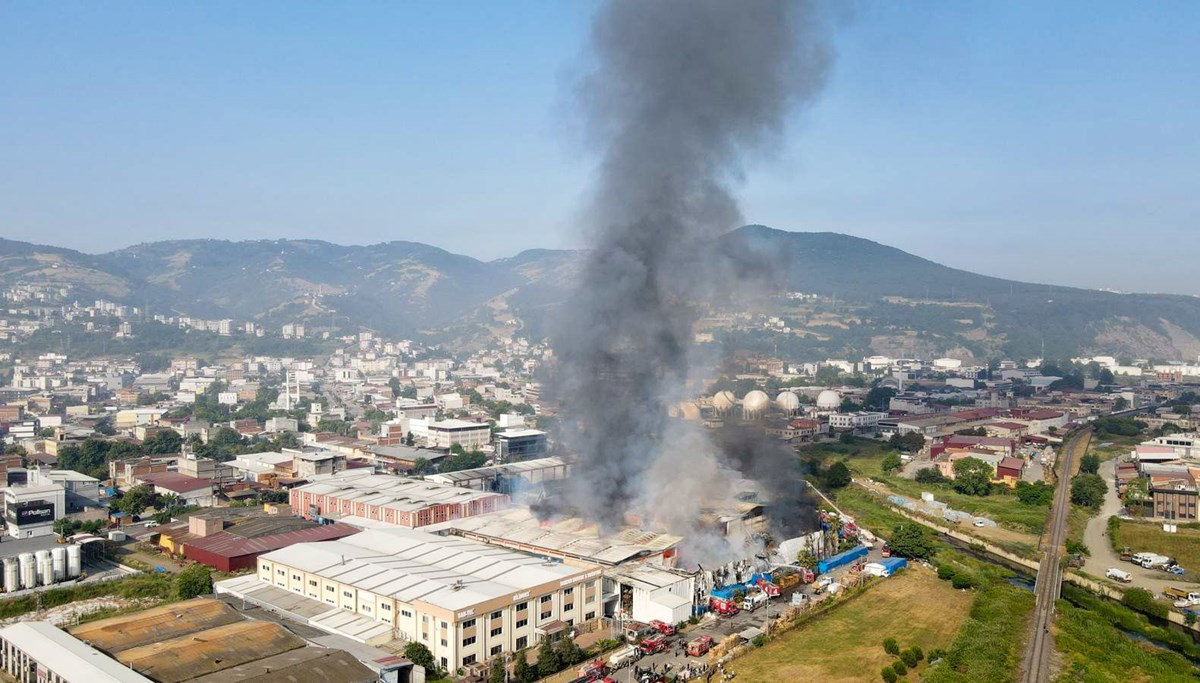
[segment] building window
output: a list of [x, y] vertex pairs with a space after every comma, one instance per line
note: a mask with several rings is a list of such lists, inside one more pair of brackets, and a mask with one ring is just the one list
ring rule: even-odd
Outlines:
[[589, 621], [594, 619], [595, 617], [595, 612], [588, 612], [585, 616], [585, 620]]
[[461, 623], [463, 629], [473, 628], [477, 621], [473, 618]]
[[353, 597], [353, 593], [350, 591], [343, 591], [343, 596], [346, 597]]
[[552, 601], [553, 597], [552, 595], [545, 595], [540, 598], [540, 604], [544, 604], [548, 603]]
[[403, 617], [412, 617], [412, 613], [410, 611], [401, 609], [403, 610], [400, 611]]
[[525, 619], [519, 619], [515, 624], [515, 628], [521, 628], [526, 626], [529, 620]]
[[502, 618], [502, 611], [496, 611], [492, 613], [491, 612], [490, 618], [494, 620]]
[[261, 570], [270, 572], [270, 565], [266, 564], [261, 565]]
[[545, 611], [540, 614], [540, 619], [544, 620], [549, 619], [552, 615], [552, 610], [548, 611]]
[[371, 612], [371, 606], [368, 604], [364, 603], [361, 606], [362, 611]]
[[497, 645], [490, 648], [490, 656], [496, 656], [500, 654], [502, 650], [502, 646]]
[[462, 643], [464, 647], [472, 645], [476, 642], [476, 636], [472, 636], [463, 639]]
[[564, 596], [568, 596], [573, 594], [573, 587], [569, 587], [565, 589], [564, 588], [563, 594]]
[[490, 631], [490, 636], [495, 637], [495, 636], [499, 636], [502, 632], [502, 628], [495, 628]]
[[381, 610], [390, 612], [392, 609], [391, 605], [385, 603], [380, 606]]
[[593, 593], [594, 594], [587, 595], [585, 599], [585, 603], [590, 604], [594, 602], [595, 602], [595, 594]]
[[447, 639], [443, 638], [441, 639], [440, 640], [440, 645], [444, 647], [448, 645], [448, 643]]
[[475, 663], [476, 659], [476, 655], [473, 654], [468, 656], [464, 657], [462, 661], [464, 666], [469, 665]]
[[528, 607], [528, 602], [522, 602], [517, 604], [516, 609], [518, 611], [522, 611], [527, 609]]
[[281, 576], [285, 576], [286, 574], [285, 570], [281, 569], [279, 569], [278, 571], [277, 569], [277, 574]]
[[569, 611], [573, 609], [573, 603], [565, 603], [563, 607], [563, 611]]
[[301, 580], [301, 576], [297, 574], [293, 574], [292, 577], [293, 580], [297, 581]]
[[317, 586], [318, 584], [319, 583], [315, 580], [309, 580], [308, 583], [309, 586]]
[[335, 592], [335, 588], [332, 586], [326, 586], [326, 591], [329, 592]]
[[515, 644], [517, 650], [521, 650], [527, 648], [528, 640], [526, 636], [521, 636], [516, 639]]

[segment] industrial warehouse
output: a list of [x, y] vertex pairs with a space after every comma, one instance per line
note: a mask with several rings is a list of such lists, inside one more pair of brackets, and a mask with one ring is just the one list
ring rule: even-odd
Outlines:
[[[537, 644], [541, 636], [552, 635], [600, 616], [601, 569], [572, 566], [459, 538], [396, 527], [372, 529], [340, 540], [297, 544], [260, 556], [257, 577], [241, 577], [217, 583], [216, 591], [263, 602], [266, 607], [295, 615], [309, 611], [309, 624], [374, 644], [400, 639], [426, 644], [442, 668], [465, 666]], [[364, 630], [364, 621], [375, 627]], [[298, 605], [296, 594], [304, 597]]]
[[509, 504], [509, 495], [475, 490], [411, 478], [350, 470], [335, 475], [315, 477], [314, 482], [291, 490], [288, 498], [293, 510], [314, 517], [355, 516], [409, 528], [416, 528], [502, 509]]

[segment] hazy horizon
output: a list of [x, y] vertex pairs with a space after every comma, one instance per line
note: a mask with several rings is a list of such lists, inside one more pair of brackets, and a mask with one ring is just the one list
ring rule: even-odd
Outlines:
[[[532, 248], [576, 248], [583, 243], [576, 227], [595, 163], [579, 140], [578, 122], [566, 114], [595, 3], [421, 3], [342, 6], [218, 2], [184, 6], [136, 2], [114, 6], [10, 3], [0, 6], [0, 128], [0, 236], [97, 253], [162, 239], [317, 239], [350, 245], [412, 240], [487, 261]], [[1200, 124], [1190, 114], [1200, 102], [1199, 5], [1181, 2], [1149, 6], [1070, 2], [1047, 7], [989, 3], [955, 5], [864, 3], [850, 16], [832, 16], [836, 57], [825, 93], [810, 110], [793, 118], [773, 159], [754, 167], [737, 187], [746, 221], [792, 232], [837, 232], [873, 240], [952, 267], [1011, 279], [1130, 291], [1200, 294], [1187, 251], [1170, 245], [1191, 237], [1200, 202], [1191, 188], [1200, 177]]]

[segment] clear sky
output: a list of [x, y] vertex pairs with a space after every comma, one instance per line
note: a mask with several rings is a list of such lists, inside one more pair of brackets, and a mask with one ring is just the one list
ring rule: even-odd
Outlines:
[[[96, 252], [166, 238], [317, 238], [345, 244], [414, 239], [485, 259], [511, 255], [525, 248], [579, 246], [576, 221], [594, 159], [580, 142], [568, 94], [584, 57], [592, 2], [446, 2], [0, 2], [0, 236]], [[830, 230], [874, 239], [950, 265], [1007, 277], [1085, 286], [1200, 294], [1195, 267], [1200, 190], [1200, 3], [1196, 2], [997, 2], [862, 2], [832, 30], [837, 60], [822, 101], [797, 117], [775, 159], [751, 167], [740, 190], [746, 220], [789, 230]]]

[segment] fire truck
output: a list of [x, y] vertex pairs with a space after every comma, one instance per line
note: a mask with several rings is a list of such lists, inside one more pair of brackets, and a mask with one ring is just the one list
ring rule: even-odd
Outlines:
[[667, 646], [666, 636], [660, 633], [658, 633], [647, 638], [642, 641], [639, 646], [645, 656], [661, 652], [665, 650]]
[[657, 630], [664, 635], [668, 636], [675, 635], [677, 631], [675, 626], [659, 620], [653, 620], [649, 622], [649, 626]]
[[583, 665], [578, 669], [579, 678], [585, 679], [589, 681], [593, 681], [602, 680], [608, 672], [607, 665], [601, 660], [596, 659]]
[[700, 657], [706, 654], [714, 644], [714, 639], [710, 636], [707, 635], [696, 638], [688, 643], [686, 649], [686, 655], [691, 656]]
[[733, 598], [727, 599], [721, 598], [713, 595], [710, 599], [710, 609], [718, 614], [725, 616], [731, 616], [736, 614], [740, 611]]

